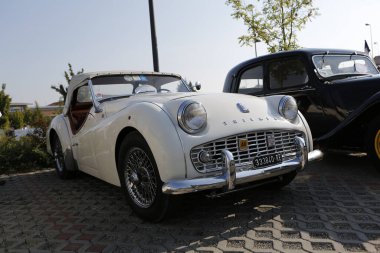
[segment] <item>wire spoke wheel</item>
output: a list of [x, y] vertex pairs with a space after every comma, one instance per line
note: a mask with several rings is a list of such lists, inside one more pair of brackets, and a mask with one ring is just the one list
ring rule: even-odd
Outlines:
[[61, 142], [58, 136], [54, 136], [51, 144], [53, 157], [57, 174], [59, 178], [64, 179], [69, 179], [75, 177], [75, 170], [68, 170], [66, 163], [67, 162], [63, 150]]
[[126, 187], [131, 198], [135, 204], [141, 208], [147, 208], [151, 206], [155, 201], [158, 184], [157, 183], [155, 171], [153, 166], [146, 152], [142, 148], [134, 147], [128, 152], [127, 156], [123, 173], [124, 173], [125, 183]]
[[377, 132], [376, 137], [375, 135], [374, 145], [376, 154], [379, 160], [380, 158], [380, 128]]
[[375, 167], [375, 168], [380, 169], [380, 116], [378, 116], [378, 117], [369, 122], [368, 130], [367, 135], [366, 141], [367, 147], [367, 152], [368, 156], [372, 162]]
[[64, 168], [64, 157], [61, 144], [58, 138], [55, 141], [54, 150], [53, 154], [56, 167], [56, 168], [58, 171], [59, 172], [63, 172]]
[[163, 194], [162, 189], [163, 181], [162, 183], [155, 159], [149, 146], [143, 137], [138, 132], [131, 132], [123, 138], [118, 155], [118, 171], [121, 185], [127, 201], [130, 205], [133, 211], [140, 217], [147, 220], [157, 222], [163, 219], [168, 213], [171, 208], [170, 207], [171, 199], [169, 195]]

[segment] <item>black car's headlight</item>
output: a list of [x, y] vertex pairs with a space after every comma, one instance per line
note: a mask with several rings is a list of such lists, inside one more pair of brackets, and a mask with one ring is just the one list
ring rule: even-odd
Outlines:
[[181, 128], [186, 132], [192, 134], [200, 132], [200, 131], [206, 127], [207, 123], [207, 113], [205, 109], [202, 104], [194, 101], [184, 101], [180, 106], [177, 115], [178, 122]]
[[280, 100], [279, 105], [279, 109], [278, 109], [281, 116], [290, 121], [294, 121], [296, 118], [298, 114], [298, 108], [296, 100], [291, 96], [285, 96]]

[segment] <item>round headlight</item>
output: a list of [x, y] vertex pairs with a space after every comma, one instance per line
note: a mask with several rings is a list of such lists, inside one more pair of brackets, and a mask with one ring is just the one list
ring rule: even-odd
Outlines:
[[279, 111], [280, 115], [287, 119], [287, 120], [291, 121], [295, 120], [298, 114], [298, 108], [296, 100], [291, 96], [285, 96], [280, 100], [279, 107]]
[[206, 126], [207, 122], [207, 114], [205, 109], [202, 104], [199, 103], [194, 101], [184, 101], [179, 108], [177, 118], [178, 116], [178, 122], [181, 127], [185, 132], [190, 133], [197, 133], [203, 129]]

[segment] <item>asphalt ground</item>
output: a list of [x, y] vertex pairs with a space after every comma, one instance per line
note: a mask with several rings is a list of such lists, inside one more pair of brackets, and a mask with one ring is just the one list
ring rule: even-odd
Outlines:
[[380, 252], [380, 171], [371, 166], [364, 157], [351, 156], [335, 154], [327, 156], [324, 161], [313, 164], [299, 174], [291, 184], [280, 191], [264, 189], [255, 189], [211, 199], [199, 194], [186, 196], [172, 217], [158, 224], [143, 221], [134, 215], [125, 201], [120, 189], [87, 175], [81, 174], [74, 180], [62, 181], [56, 177], [54, 170], [0, 177], [4, 184], [0, 185], [0, 253], [7, 252]]

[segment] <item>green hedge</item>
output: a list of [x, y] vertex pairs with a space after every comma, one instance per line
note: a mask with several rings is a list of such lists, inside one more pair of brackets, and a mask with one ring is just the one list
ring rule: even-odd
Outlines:
[[0, 136], [0, 174], [5, 174], [24, 171], [29, 171], [44, 168], [51, 167], [53, 163], [51, 156], [47, 153], [46, 148], [46, 138], [38, 133], [28, 136], [20, 137], [19, 140], [13, 137]]

